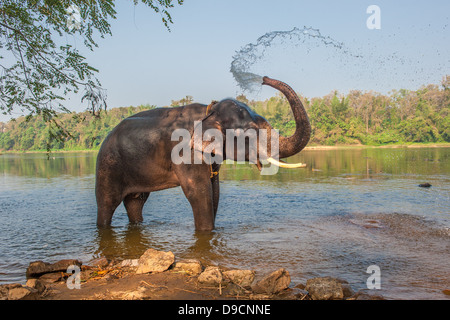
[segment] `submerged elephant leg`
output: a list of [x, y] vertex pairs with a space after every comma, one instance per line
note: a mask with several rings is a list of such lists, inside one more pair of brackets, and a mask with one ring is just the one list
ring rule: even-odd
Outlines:
[[143, 221], [142, 210], [145, 203], [149, 196], [149, 193], [134, 193], [126, 196], [123, 202], [126, 209], [130, 224], [131, 223], [138, 223]]
[[[95, 191], [97, 206], [97, 226], [102, 227], [107, 227], [111, 225], [112, 217], [116, 209], [120, 204], [123, 200], [122, 195], [123, 190], [121, 184], [116, 181], [121, 178], [113, 174], [117, 171], [112, 171], [108, 169], [97, 169], [95, 185]], [[103, 160], [99, 160], [101, 161], [97, 164], [101, 164]]]
[[191, 166], [177, 167], [177, 175], [179, 179], [180, 185], [184, 193], [191, 205], [193, 211], [195, 226], [196, 231], [210, 231], [214, 229], [213, 190], [210, 175], [209, 166], [197, 165], [193, 167]]
[[215, 220], [218, 208], [219, 203], [220, 191], [219, 178], [219, 174], [218, 174], [211, 178], [212, 190], [213, 204], [214, 220]]
[[120, 203], [121, 201], [120, 197], [104, 197], [100, 195], [97, 195], [97, 225], [100, 227], [107, 227], [111, 225], [112, 217], [114, 213], [115, 210]]

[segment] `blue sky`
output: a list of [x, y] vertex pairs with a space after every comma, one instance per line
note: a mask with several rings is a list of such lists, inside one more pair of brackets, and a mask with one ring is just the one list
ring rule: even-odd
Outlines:
[[[319, 29], [322, 34], [343, 43], [352, 53], [362, 55], [359, 59], [319, 46], [308, 52], [304, 46], [288, 41], [269, 49], [263, 62], [254, 67], [261, 73], [287, 82], [298, 92], [308, 97], [322, 96], [334, 90], [345, 93], [352, 89], [371, 90], [385, 93], [392, 89], [416, 89], [423, 84], [439, 83], [443, 76], [450, 73], [450, 54], [449, 1], [412, 1], [347, 0], [343, 1], [245, 0], [185, 0], [182, 6], [177, 6], [170, 11], [174, 22], [169, 33], [163, 25], [159, 15], [143, 5], [134, 6], [131, 1], [116, 1], [117, 19], [112, 21], [112, 35], [98, 41], [100, 47], [91, 52], [83, 48], [82, 39], [68, 39], [87, 56], [89, 63], [100, 70], [98, 77], [107, 91], [109, 108], [143, 104], [166, 105], [187, 95], [193, 96], [195, 101], [204, 103], [238, 95], [241, 91], [229, 70], [233, 55], [248, 43], [255, 43], [258, 38], [267, 32], [305, 26]], [[381, 30], [369, 30], [366, 25], [368, 5], [379, 5], [381, 12]], [[264, 88], [255, 93], [246, 93], [250, 98], [262, 100], [276, 93], [272, 88]], [[81, 111], [85, 108], [77, 98], [72, 98], [65, 103], [70, 110]]]

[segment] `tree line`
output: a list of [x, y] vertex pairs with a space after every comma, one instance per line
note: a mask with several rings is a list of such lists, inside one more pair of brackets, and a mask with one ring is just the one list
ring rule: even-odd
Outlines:
[[[323, 145], [350, 144], [376, 145], [410, 143], [450, 142], [450, 76], [446, 75], [439, 85], [431, 84], [414, 91], [405, 89], [395, 90], [386, 95], [371, 91], [352, 90], [346, 96], [335, 91], [323, 97], [310, 98], [300, 97], [308, 113], [312, 129], [310, 144]], [[295, 123], [288, 102], [282, 93], [265, 101], [249, 101], [244, 95], [237, 98], [246, 103], [270, 122], [274, 128], [278, 128], [283, 135], [291, 135], [295, 130]]]
[[[440, 85], [431, 84], [414, 91], [404, 89], [391, 91], [388, 95], [370, 91], [351, 90], [347, 95], [335, 91], [323, 97], [310, 98], [300, 96], [309, 116], [312, 128], [311, 145], [328, 145], [351, 144], [376, 145], [412, 143], [450, 142], [450, 76], [445, 76]], [[154, 105], [142, 105], [135, 107], [123, 107], [102, 111], [100, 115], [88, 111], [79, 113], [60, 113], [55, 121], [46, 121], [42, 115], [38, 115], [18, 118], [7, 123], [0, 123], [0, 150], [7, 151], [80, 150], [91, 149], [98, 149], [104, 138], [121, 120], [138, 112], [154, 108]], [[289, 104], [282, 94], [277, 95], [263, 101], [248, 100], [246, 96], [241, 95], [236, 98], [247, 104], [258, 113], [266, 118], [282, 135], [291, 135], [295, 129], [295, 124]], [[188, 96], [178, 101], [172, 101], [172, 106], [190, 103], [194, 98]]]

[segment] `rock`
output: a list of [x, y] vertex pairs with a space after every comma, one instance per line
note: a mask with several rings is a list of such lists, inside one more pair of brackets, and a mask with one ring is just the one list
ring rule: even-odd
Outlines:
[[90, 266], [102, 268], [104, 268], [108, 266], [110, 262], [106, 257], [101, 257], [90, 261], [88, 264]]
[[38, 297], [38, 293], [37, 290], [26, 286], [19, 286], [21, 287], [16, 287], [9, 289], [8, 296], [8, 300], [34, 300]]
[[291, 289], [289, 288], [285, 290], [284, 290], [279, 294], [276, 297], [277, 300], [310, 300], [308, 293], [308, 292], [302, 289], [295, 287]]
[[343, 289], [344, 299], [346, 299], [354, 295], [355, 293], [348, 283], [348, 282], [344, 283], [341, 283]]
[[231, 270], [227, 271], [224, 271], [223, 274], [224, 278], [229, 281], [242, 287], [250, 287], [252, 284], [254, 280], [255, 276], [255, 272], [251, 270]]
[[11, 283], [13, 284], [8, 284], [0, 285], [0, 300], [8, 300], [8, 296], [10, 288], [11, 289], [18, 288], [22, 287], [22, 285], [17, 283]]
[[40, 261], [31, 262], [26, 270], [26, 274], [27, 278], [36, 278], [42, 275], [47, 273], [60, 272], [66, 272], [68, 267], [72, 265], [76, 265], [80, 267], [83, 263], [81, 261], [73, 259], [69, 259], [65, 260], [61, 260], [53, 264]]
[[175, 263], [173, 270], [174, 271], [178, 271], [185, 272], [191, 275], [198, 275], [202, 273], [202, 265], [200, 261], [195, 259], [186, 259], [188, 260], [183, 260]]
[[38, 293], [40, 294], [44, 292], [46, 288], [46, 286], [41, 280], [37, 279], [28, 279], [26, 283], [26, 286], [37, 290]]
[[205, 285], [209, 285], [218, 286], [222, 283], [223, 277], [221, 272], [219, 268], [215, 266], [209, 266], [200, 274], [198, 278], [198, 282]]
[[[17, 283], [10, 284], [0, 285], [0, 300], [34, 300], [38, 298], [40, 293], [38, 289], [22, 285]], [[28, 284], [32, 284], [31, 282]]]
[[64, 280], [64, 274], [61, 273], [63, 272], [58, 272], [54, 273], [48, 273], [44, 274], [38, 278], [41, 282], [49, 284], [51, 283], [55, 283]]
[[431, 187], [432, 185], [428, 183], [425, 183], [417, 185], [420, 187], [427, 188]]
[[379, 295], [376, 295], [368, 292], [368, 290], [364, 289], [363, 289], [354, 294], [349, 300], [386, 300], [383, 296]]
[[138, 274], [142, 274], [151, 272], [156, 273], [165, 271], [174, 263], [175, 259], [174, 254], [170, 251], [168, 252], [160, 251], [153, 249], [149, 249], [138, 259], [138, 267], [136, 273]]
[[281, 268], [267, 275], [262, 279], [252, 286], [252, 290], [256, 293], [268, 294], [272, 294], [277, 293], [285, 289], [287, 289], [291, 281], [290, 276], [288, 271], [283, 268]]
[[139, 259], [126, 259], [122, 261], [120, 265], [122, 267], [135, 267], [139, 266]]
[[340, 300], [349, 297], [353, 295], [353, 291], [345, 280], [329, 277], [318, 277], [311, 279], [307, 280], [305, 289], [309, 294], [313, 300]]
[[9, 289], [5, 286], [7, 285], [0, 285], [0, 301], [3, 300], [7, 300]]

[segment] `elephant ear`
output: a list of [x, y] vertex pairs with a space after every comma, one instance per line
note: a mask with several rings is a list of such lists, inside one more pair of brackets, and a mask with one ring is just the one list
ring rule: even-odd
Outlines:
[[203, 159], [207, 164], [218, 163], [222, 163], [223, 159], [224, 141], [225, 136], [224, 135], [222, 126], [218, 118], [217, 113], [213, 110], [210, 111], [201, 121], [196, 121], [194, 127], [194, 133], [192, 137], [190, 145], [194, 149], [196, 157], [203, 155]]

